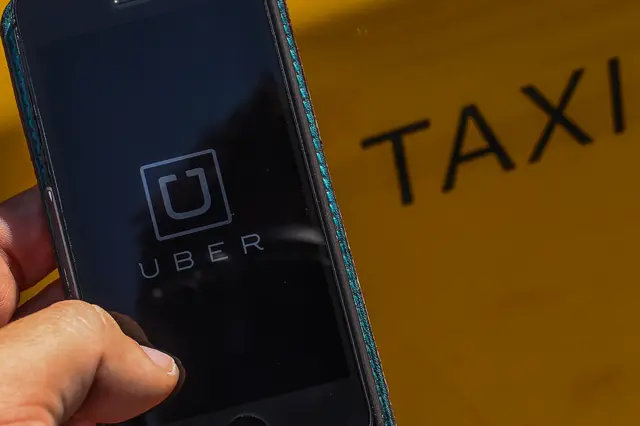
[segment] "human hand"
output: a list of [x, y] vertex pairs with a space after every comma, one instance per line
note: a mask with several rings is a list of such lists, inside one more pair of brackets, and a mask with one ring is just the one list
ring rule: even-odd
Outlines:
[[82, 426], [98, 423], [115, 423], [127, 420], [151, 409], [172, 393], [179, 379], [179, 370], [173, 358], [156, 350], [141, 346], [123, 333], [114, 318], [101, 308], [79, 301], [62, 301], [64, 293], [60, 282], [53, 283], [40, 294], [16, 311], [20, 292], [35, 285], [55, 268], [55, 261], [47, 224], [40, 197], [36, 189], [31, 189], [0, 204], [0, 425], [26, 425], [49, 426], [59, 425]]

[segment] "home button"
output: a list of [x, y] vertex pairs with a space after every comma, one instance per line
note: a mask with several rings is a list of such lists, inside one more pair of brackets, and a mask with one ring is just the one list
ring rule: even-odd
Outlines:
[[256, 417], [248, 415], [242, 415], [233, 420], [228, 426], [268, 426], [266, 422]]

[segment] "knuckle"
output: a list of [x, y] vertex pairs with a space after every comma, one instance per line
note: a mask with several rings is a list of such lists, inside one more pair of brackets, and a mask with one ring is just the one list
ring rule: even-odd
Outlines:
[[103, 314], [93, 305], [81, 301], [73, 300], [67, 300], [55, 304], [51, 306], [50, 314], [54, 316], [55, 320], [56, 326], [65, 328], [72, 332], [90, 336], [97, 336], [103, 334], [106, 330], [107, 323], [104, 318]]

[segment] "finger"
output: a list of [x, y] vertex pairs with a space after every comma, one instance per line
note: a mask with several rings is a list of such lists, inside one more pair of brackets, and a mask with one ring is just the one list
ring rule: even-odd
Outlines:
[[56, 303], [65, 299], [65, 293], [64, 286], [61, 279], [57, 279], [46, 287], [39, 293], [36, 296], [25, 303], [17, 309], [13, 317], [14, 321], [21, 318], [44, 309]]
[[7, 262], [21, 291], [31, 287], [39, 282], [55, 269], [55, 258], [45, 213], [39, 192], [36, 188], [32, 188], [0, 203], [0, 252]]
[[37, 424], [62, 424], [66, 422], [116, 423], [125, 421], [149, 410], [171, 394], [179, 378], [178, 368], [174, 360], [166, 354], [141, 346], [122, 332], [113, 318], [101, 308], [78, 301], [63, 301], [12, 323], [0, 330], [0, 424], [28, 423]]
[[55, 268], [55, 259], [44, 211], [38, 191], [32, 188], [0, 204], [0, 327], [6, 324], [10, 319], [18, 303], [19, 297], [19, 292], [35, 285]]

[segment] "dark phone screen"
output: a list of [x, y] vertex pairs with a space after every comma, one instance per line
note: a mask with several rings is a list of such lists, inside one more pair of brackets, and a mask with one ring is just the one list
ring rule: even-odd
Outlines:
[[207, 1], [198, 6], [41, 45], [30, 58], [37, 64], [31, 71], [46, 135], [83, 299], [136, 319], [155, 346], [178, 357], [187, 371], [182, 391], [158, 412], [164, 421], [174, 421], [345, 378], [350, 374], [345, 326], [337, 312], [337, 293], [327, 248], [302, 159], [269, 23], [262, 1]]

